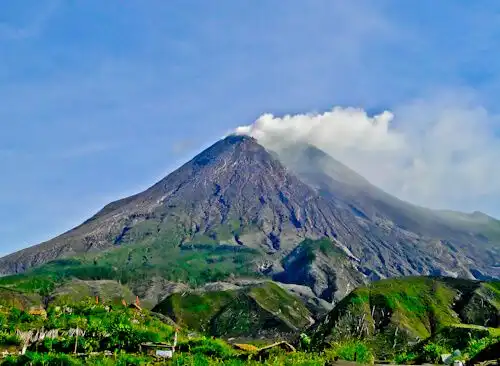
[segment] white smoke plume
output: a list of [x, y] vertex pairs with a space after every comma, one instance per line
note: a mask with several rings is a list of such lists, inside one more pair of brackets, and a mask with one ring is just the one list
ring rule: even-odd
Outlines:
[[498, 125], [498, 117], [489, 115], [485, 109], [467, 100], [458, 101], [454, 98], [445, 98], [435, 102], [418, 101], [396, 109], [394, 113], [389, 111], [371, 116], [361, 109], [336, 107], [326, 113], [289, 115], [277, 118], [271, 114], [264, 114], [250, 125], [237, 128], [235, 133], [253, 136], [265, 146], [274, 150], [299, 142], [309, 143], [323, 150], [362, 175], [374, 184], [390, 193], [410, 202], [428, 207], [457, 209], [466, 211], [481, 210], [498, 215], [500, 211], [495, 208], [500, 198], [500, 170], [496, 167], [500, 159], [500, 139], [494, 130]]

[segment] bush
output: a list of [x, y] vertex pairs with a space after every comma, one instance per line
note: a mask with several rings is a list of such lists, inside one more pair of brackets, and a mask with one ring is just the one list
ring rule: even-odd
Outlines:
[[464, 350], [464, 354], [466, 354], [468, 359], [472, 359], [474, 357], [483, 350], [489, 346], [496, 343], [500, 341], [500, 339], [495, 337], [484, 337], [486, 338], [478, 339], [471, 339], [466, 349]]
[[20, 344], [20, 340], [18, 336], [17, 335], [4, 332], [0, 332], [0, 344], [3, 345], [7, 346], [14, 345], [18, 345]]
[[151, 358], [146, 356], [140, 356], [129, 354], [122, 352], [116, 357], [114, 365], [119, 366], [130, 366], [135, 365], [140, 366], [149, 365], [153, 364]]
[[83, 365], [80, 361], [70, 356], [65, 354], [49, 353], [44, 353], [28, 352], [24, 355], [20, 356], [9, 356], [5, 358], [2, 364], [5, 365], [16, 365], [49, 366], [58, 366], [63, 365], [68, 366], [72, 366]]
[[398, 354], [397, 354], [394, 360], [396, 364], [408, 364], [413, 362], [416, 360], [417, 356], [415, 353], [411, 352], [405, 353], [407, 352], [402, 352]]
[[300, 333], [299, 346], [300, 344], [300, 349], [305, 351], [310, 349], [311, 347], [311, 339], [307, 334], [303, 333], [301, 335]]
[[191, 340], [187, 342], [179, 344], [179, 350], [185, 351], [189, 352], [193, 354], [200, 354], [208, 356], [215, 357], [223, 359], [227, 359], [236, 355], [236, 353], [229, 345], [222, 341], [217, 339], [203, 338], [198, 338], [200, 339]]
[[27, 323], [34, 321], [35, 319], [33, 316], [23, 311], [16, 308], [12, 308], [10, 312], [8, 321], [12, 324]]
[[437, 363], [440, 362], [440, 358], [442, 354], [450, 353], [447, 349], [442, 346], [439, 345], [434, 343], [428, 343], [423, 347], [423, 351], [421, 356], [420, 358], [425, 362], [433, 363]]
[[202, 354], [196, 354], [194, 355], [190, 354], [176, 353], [172, 361], [172, 365], [179, 366], [187, 365], [192, 366], [203, 366], [207, 365], [207, 366], [216, 364], [217, 362]]
[[325, 353], [329, 359], [338, 358], [348, 361], [353, 361], [365, 364], [373, 364], [375, 359], [371, 349], [366, 343], [359, 341], [351, 340], [333, 344], [331, 349], [325, 351]]

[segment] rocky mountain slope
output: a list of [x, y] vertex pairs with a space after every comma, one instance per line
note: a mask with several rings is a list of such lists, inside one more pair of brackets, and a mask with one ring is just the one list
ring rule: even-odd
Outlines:
[[284, 258], [282, 262], [284, 271], [273, 276], [275, 280], [285, 283], [294, 284], [301, 284], [310, 288], [317, 297], [332, 303], [340, 300], [355, 288], [367, 282], [366, 279], [358, 270], [349, 257], [344, 251], [336, 246], [331, 240], [327, 239], [314, 240], [306, 239], [295, 248], [289, 255]]
[[[415, 233], [421, 246], [428, 246], [424, 251], [433, 252], [435, 257], [448, 256], [449, 250], [463, 253], [466, 257], [465, 262], [473, 263], [473, 261], [492, 264], [486, 268], [488, 273], [499, 273], [497, 269], [500, 251], [500, 221], [479, 212], [469, 214], [451, 211], [432, 210], [410, 204], [394, 197], [374, 186], [361, 176], [320, 150], [310, 145], [302, 145], [280, 151], [281, 161], [303, 180], [322, 194], [333, 199], [345, 208], [351, 210], [360, 218], [368, 221], [385, 230], [398, 231], [409, 239]], [[482, 274], [478, 268], [472, 268], [473, 275], [481, 278]], [[464, 276], [467, 271], [458, 267], [458, 273]], [[450, 275], [457, 274], [452, 271]]]
[[57, 258], [106, 249], [143, 239], [147, 236], [160, 234], [164, 231], [181, 233], [181, 242], [197, 239], [201, 241], [212, 240], [253, 247], [269, 253], [282, 252], [293, 249], [295, 244], [307, 235], [319, 236], [328, 235], [338, 226], [339, 231], [346, 231], [335, 217], [335, 207], [292, 174], [252, 138], [231, 136], [215, 144], [188, 163], [143, 193], [110, 204], [82, 225], [46, 243], [17, 252], [0, 260], [0, 267], [3, 273], [18, 273]]
[[[236, 276], [276, 278], [291, 285], [309, 286], [316, 296], [328, 301], [339, 300], [352, 288], [369, 280], [394, 276], [428, 274], [483, 278], [499, 276], [500, 265], [500, 222], [484, 215], [471, 215], [433, 211], [403, 202], [374, 187], [364, 179], [323, 152], [310, 146], [299, 146], [276, 152], [268, 151], [252, 138], [244, 136], [229, 136], [206, 150], [146, 191], [110, 204], [80, 226], [54, 239], [0, 259], [0, 274], [21, 273], [47, 263], [51, 272], [62, 272], [72, 275], [100, 271], [100, 279], [111, 277], [133, 284], [133, 291], [152, 292], [144, 283], [156, 277], [151, 286], [165, 289], [167, 295], [169, 282], [213, 282]], [[327, 238], [329, 245], [318, 240]], [[75, 256], [73, 261], [60, 260]]]

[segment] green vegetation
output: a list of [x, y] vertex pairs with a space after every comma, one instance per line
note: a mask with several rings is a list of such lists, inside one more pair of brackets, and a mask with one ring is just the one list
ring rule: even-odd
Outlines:
[[283, 261], [284, 267], [292, 267], [300, 269], [312, 263], [320, 253], [332, 259], [339, 260], [343, 260], [347, 259], [347, 255], [328, 238], [318, 240], [306, 239], [299, 244], [294, 250], [290, 256], [286, 257]]
[[[154, 277], [190, 284], [193, 288], [206, 283], [224, 280], [232, 276], [257, 277], [253, 263], [260, 253], [248, 248], [198, 238], [176, 247], [166, 236], [163, 240], [150, 239], [143, 233], [133, 231], [126, 234], [142, 238], [141, 244], [129, 245], [125, 240], [112, 250], [79, 258], [54, 261], [25, 274], [0, 278], [0, 351], [18, 353], [23, 344], [22, 332], [57, 330], [57, 335], [30, 344], [25, 356], [13, 355], [4, 359], [5, 364], [52, 364], [141, 365], [154, 364], [155, 360], [141, 353], [139, 345], [144, 342], [170, 341], [173, 335], [172, 320], [184, 329], [179, 336], [179, 346], [173, 361], [173, 365], [323, 365], [338, 358], [361, 363], [372, 363], [377, 359], [400, 363], [437, 362], [441, 355], [459, 349], [463, 358], [470, 359], [500, 340], [500, 282], [484, 282], [446, 278], [412, 277], [378, 281], [355, 290], [342, 300], [324, 320], [310, 329], [311, 313], [301, 300], [273, 282], [266, 281], [235, 290], [173, 293], [152, 310], [167, 316], [124, 308], [120, 300], [133, 301], [135, 285]], [[319, 256], [327, 256], [343, 262], [346, 255], [328, 240], [305, 240], [298, 248], [292, 264], [299, 270]], [[300, 351], [290, 354], [276, 348], [261, 354], [256, 346], [236, 349], [223, 340], [207, 338], [213, 336], [240, 343], [263, 343], [288, 339]], [[101, 354], [84, 358], [73, 356], [75, 346], [78, 352]], [[102, 351], [119, 349], [124, 351], [105, 357]], [[75, 336], [75, 329], [82, 329], [86, 335]], [[30, 314], [34, 307], [41, 310], [38, 315]], [[236, 221], [228, 232], [232, 234], [237, 228]], [[100, 300], [99, 305], [94, 301], [97, 294]]]
[[349, 361], [353, 361], [364, 364], [373, 364], [375, 359], [373, 352], [370, 346], [365, 342], [357, 340], [349, 340], [342, 342], [334, 343], [327, 349], [325, 353], [328, 359], [340, 359]]
[[309, 325], [311, 315], [310, 313], [300, 300], [279, 286], [272, 282], [266, 282], [260, 285], [251, 287], [248, 293], [248, 295], [252, 298], [264, 309], [271, 313], [279, 313], [279, 317], [285, 321], [290, 325], [298, 329], [304, 328]]
[[124, 245], [105, 252], [72, 259], [57, 260], [22, 274], [0, 278], [0, 287], [8, 288], [31, 294], [35, 293], [43, 296], [47, 296], [65, 283], [75, 278], [83, 281], [110, 280], [119, 281], [133, 290], [135, 285], [155, 276], [163, 278], [167, 280], [186, 283], [194, 287], [207, 283], [225, 280], [232, 276], [260, 277], [255, 268], [253, 262], [259, 253], [252, 249], [244, 247], [231, 245], [203, 243], [188, 243], [178, 246], [175, 237], [159, 237], [151, 241], [144, 239], [143, 244]]
[[41, 297], [36, 294], [23, 292], [7, 288], [0, 288], [0, 306], [9, 307], [13, 307], [19, 309], [27, 309], [30, 307], [41, 303]]
[[325, 255], [330, 256], [335, 256], [344, 257], [347, 255], [328, 238], [318, 239], [320, 240], [305, 239], [300, 245], [301, 249], [305, 254], [305, 256], [313, 261], [317, 251], [319, 251]]
[[87, 281], [75, 279], [65, 282], [51, 293], [50, 300], [50, 304], [65, 305], [80, 302], [90, 297], [99, 296], [100, 300], [105, 302], [119, 304], [123, 298], [130, 304], [135, 298], [135, 297], [131, 290], [127, 287], [111, 280], [99, 280]]
[[179, 324], [203, 333], [216, 336], [231, 337], [250, 337], [263, 336], [267, 339], [272, 339], [295, 335], [299, 330], [307, 327], [310, 323], [311, 314], [300, 300], [272, 282], [266, 282], [240, 290], [202, 292], [204, 293], [173, 294], [155, 307], [153, 311], [167, 315]]
[[[402, 364], [438, 362], [442, 354], [460, 350], [460, 359], [470, 359], [500, 342], [500, 328], [465, 323], [470, 319], [480, 322], [493, 322], [497, 313], [499, 282], [482, 283], [477, 281], [415, 277], [380, 281], [355, 290], [334, 309], [322, 323], [309, 333], [303, 333], [310, 323], [310, 313], [300, 300], [273, 282], [267, 281], [238, 290], [178, 293], [170, 296], [153, 309], [173, 318], [182, 328], [172, 365], [324, 365], [339, 358], [369, 365], [380, 359]], [[133, 296], [129, 289], [115, 281], [70, 279], [62, 281], [44, 272], [36, 272], [31, 279], [27, 276], [5, 278], [0, 291], [0, 352], [11, 353], [2, 362], [7, 365], [86, 365], [158, 365], [155, 359], [141, 352], [140, 345], [145, 342], [172, 342], [174, 331], [171, 321], [147, 310], [139, 310], [122, 306], [119, 299], [126, 297], [131, 300]], [[297, 347], [298, 352], [288, 353], [278, 347], [264, 350], [249, 344], [233, 346], [221, 339], [210, 338], [214, 335], [240, 344], [251, 341], [255, 344], [287, 339]], [[43, 297], [39, 292], [48, 279], [54, 279], [55, 289]], [[24, 356], [18, 354], [31, 330], [31, 341]], [[94, 293], [100, 293], [100, 302], [96, 302]], [[41, 332], [46, 336], [38, 338], [32, 336]], [[112, 355], [104, 355], [105, 350], [112, 351]], [[34, 289], [38, 294], [29, 293], [28, 289]], [[84, 356], [74, 355], [75, 349]]]
[[215, 292], [182, 294], [178, 293], [172, 295], [152, 309], [156, 312], [164, 314], [170, 317], [180, 325], [184, 326], [197, 331], [210, 333], [210, 324], [214, 316], [221, 311], [221, 309], [236, 299], [238, 293], [234, 291], [213, 291]]
[[[10, 340], [11, 344], [17, 335], [16, 331], [43, 331], [57, 330], [59, 336], [53, 339], [48, 337], [30, 347], [34, 349], [49, 351], [66, 352], [74, 349], [75, 342], [78, 341], [78, 348], [87, 352], [118, 348], [130, 351], [137, 351], [141, 342], [152, 341], [158, 341], [170, 338], [173, 334], [172, 327], [164, 324], [160, 321], [146, 312], [141, 313], [122, 306], [115, 305], [111, 308], [107, 305], [92, 303], [93, 299], [87, 300], [89, 301], [71, 305], [71, 307], [50, 306], [45, 315], [33, 315], [15, 308], [0, 307], [0, 327], [2, 331], [0, 340]], [[82, 337], [77, 340], [70, 330], [77, 328], [84, 330], [90, 337]]]
[[495, 341], [500, 334], [497, 302], [500, 300], [500, 294], [493, 289], [498, 288], [498, 282], [483, 283], [475, 281], [445, 278], [408, 277], [374, 282], [370, 285], [356, 289], [342, 301], [336, 307], [318, 327], [314, 333], [313, 344], [318, 348], [327, 347], [332, 343], [347, 342], [353, 339], [363, 339], [375, 352], [377, 358], [394, 360], [401, 363], [417, 360], [432, 363], [435, 356], [458, 349], [473, 355], [472, 348], [476, 345]]
[[[31, 315], [25, 311], [14, 307], [0, 306], [0, 348], [12, 354], [3, 359], [2, 364], [9, 365], [147, 365], [162, 364], [153, 358], [140, 352], [140, 345], [145, 342], [172, 342], [174, 330], [170, 325], [163, 323], [145, 309], [141, 311], [118, 305], [98, 303], [92, 297], [69, 306], [49, 305], [45, 316], [39, 315]], [[177, 348], [172, 364], [181, 365], [323, 365], [329, 355], [311, 352], [299, 352], [288, 354], [278, 349], [261, 354], [255, 346], [248, 351], [237, 350], [223, 340], [201, 337], [191, 338], [186, 331], [181, 331]], [[31, 332], [26, 354], [18, 355], [24, 344], [26, 332]], [[106, 350], [110, 350], [114, 353], [108, 357], [102, 353]], [[43, 332], [44, 337], [32, 337]], [[79, 328], [83, 333], [75, 333]], [[75, 351], [83, 356], [75, 355]]]

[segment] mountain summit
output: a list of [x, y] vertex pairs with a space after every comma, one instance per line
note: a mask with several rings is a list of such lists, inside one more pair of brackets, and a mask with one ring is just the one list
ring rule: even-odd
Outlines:
[[[298, 145], [276, 152], [268, 151], [251, 137], [231, 135], [219, 141], [144, 192], [109, 204], [80, 226], [51, 240], [0, 259], [0, 272], [4, 274], [20, 273], [60, 258], [111, 256], [126, 249], [129, 255], [116, 254], [114, 266], [130, 266], [133, 261], [131, 252], [142, 250], [141, 270], [152, 270], [161, 262], [173, 257], [172, 253], [199, 245], [226, 248], [238, 253], [239, 248], [252, 251], [251, 261], [247, 263], [235, 254], [235, 261], [252, 269], [256, 276], [272, 276], [292, 285], [304, 285], [310, 287], [316, 295], [330, 301], [366, 280], [395, 276], [425, 274], [483, 278], [498, 275], [500, 224], [497, 220], [478, 220], [473, 216], [457, 215], [420, 208], [399, 200], [373, 186], [363, 178], [322, 151], [307, 145]], [[211, 265], [217, 269], [217, 259], [210, 257]], [[314, 240], [326, 239], [330, 244], [320, 240], [316, 246]], [[341, 277], [350, 281], [340, 281]]]
[[[332, 214], [333, 209], [328, 201], [321, 198], [315, 190], [299, 180], [253, 138], [245, 136], [229, 136], [209, 148], [144, 192], [109, 204], [80, 226], [50, 241], [15, 253], [0, 260], [0, 267], [4, 273], [16, 273], [57, 258], [71, 256], [86, 252], [106, 249], [132, 241], [131, 232], [141, 226], [142, 233], [149, 226], [152, 235], [161, 231], [181, 229], [185, 235], [183, 242], [205, 237], [230, 243], [260, 248], [269, 253], [292, 248], [300, 238], [305, 238], [308, 234], [318, 236], [329, 235], [336, 221]], [[284, 240], [287, 234], [294, 240]]]

